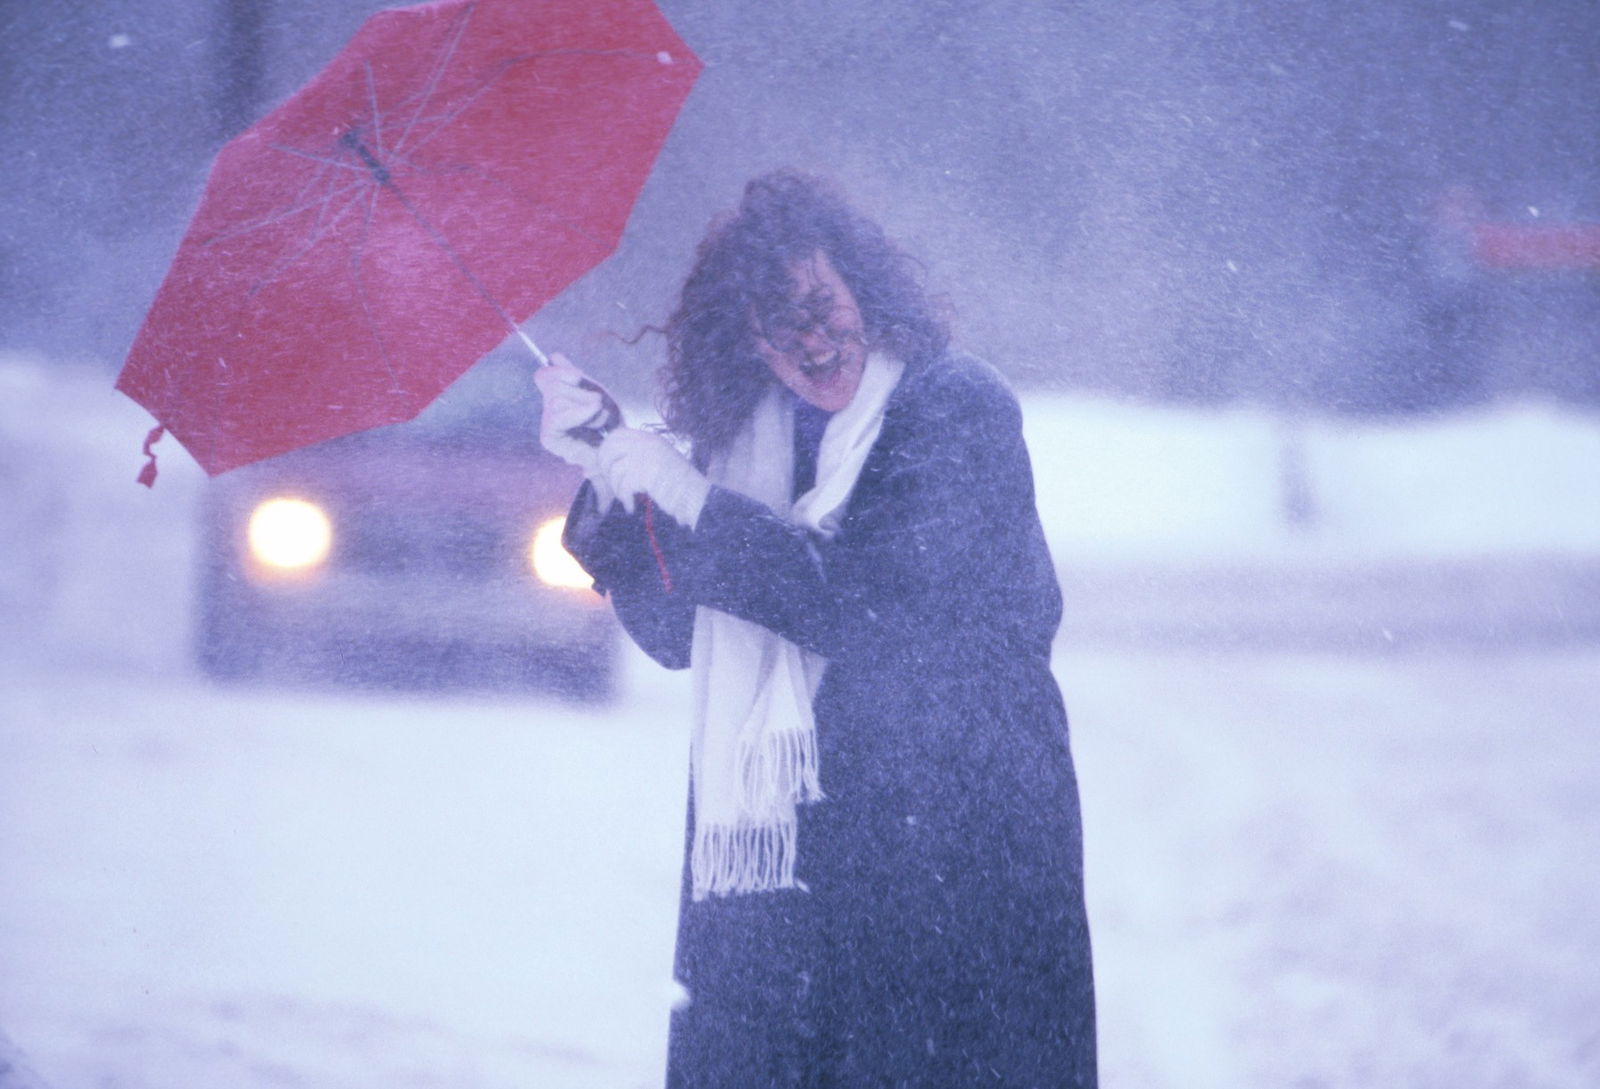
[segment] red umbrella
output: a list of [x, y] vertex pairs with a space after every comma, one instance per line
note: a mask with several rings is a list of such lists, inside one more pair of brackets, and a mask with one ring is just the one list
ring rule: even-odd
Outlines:
[[[224, 148], [213, 166], [203, 198], [117, 381], [117, 387], [150, 410], [160, 423], [145, 448], [166, 428], [210, 475], [354, 431], [410, 419], [538, 308], [615, 250], [628, 215], [701, 65], [649, 0], [443, 0], [373, 15], [332, 63], [295, 95]], [[154, 480], [153, 456], [140, 480]]]

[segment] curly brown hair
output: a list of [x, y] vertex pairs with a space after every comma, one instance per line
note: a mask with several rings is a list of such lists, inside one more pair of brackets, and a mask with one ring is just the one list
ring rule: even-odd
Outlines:
[[893, 354], [912, 369], [943, 353], [950, 336], [922, 287], [914, 262], [886, 237], [880, 227], [852, 210], [823, 179], [787, 169], [758, 176], [747, 184], [737, 213], [716, 221], [700, 245], [677, 308], [667, 323], [668, 357], [661, 373], [663, 419], [674, 432], [689, 439], [700, 465], [729, 443], [775, 378], [757, 353], [751, 317], [788, 298], [792, 266], [822, 250], [856, 298], [870, 348]]

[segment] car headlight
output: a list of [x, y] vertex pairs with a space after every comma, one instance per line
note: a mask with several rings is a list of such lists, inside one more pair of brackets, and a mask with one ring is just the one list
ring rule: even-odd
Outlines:
[[250, 517], [247, 532], [248, 547], [253, 558], [262, 566], [284, 572], [302, 572], [322, 564], [328, 557], [332, 543], [332, 525], [327, 515], [315, 504], [302, 499], [280, 497], [266, 500], [257, 505]]
[[528, 550], [528, 562], [533, 575], [549, 586], [573, 589], [590, 589], [594, 581], [561, 543], [567, 519], [559, 516], [543, 522], [533, 534]]

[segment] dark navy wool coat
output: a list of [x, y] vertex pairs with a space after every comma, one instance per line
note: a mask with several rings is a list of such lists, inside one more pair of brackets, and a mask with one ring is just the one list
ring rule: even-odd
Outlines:
[[1017, 403], [994, 371], [970, 357], [950, 355], [907, 370], [886, 406], [884, 424], [833, 540], [822, 541], [742, 495], [715, 487], [693, 533], [662, 516], [654, 527], [673, 579], [667, 592], [641, 518], [615, 505], [603, 515], [580, 493], [567, 539], [640, 647], [669, 668], [688, 665], [694, 606], [707, 605], [761, 624], [828, 660], [815, 703], [823, 802], [800, 807], [797, 875], [807, 889], [690, 901], [686, 875], [675, 968], [691, 999], [672, 1022], [668, 1080], [670, 1089], [766, 1089], [770, 1087], [1093, 1087], [1096, 1059], [1090, 946], [1084, 906], [1079, 805], [1063, 704], [1048, 662], [1062, 602], [1037, 515]]

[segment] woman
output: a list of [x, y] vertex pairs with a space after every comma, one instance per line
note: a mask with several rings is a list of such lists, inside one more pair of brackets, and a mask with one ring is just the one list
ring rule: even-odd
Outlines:
[[900, 252], [814, 178], [782, 171], [750, 182], [739, 210], [706, 237], [667, 330], [664, 418], [692, 447], [692, 461], [657, 434], [617, 428], [594, 448], [570, 434], [603, 417], [598, 390], [564, 360], [540, 373], [543, 442], [587, 474], [569, 519], [568, 543], [638, 644], [664, 666], [694, 669], [690, 816], [675, 972], [690, 998], [672, 1017], [669, 1087], [1092, 1086], [1096, 1078], [1093, 998], [1077, 793], [1061, 697], [1048, 665], [1061, 599], [1036, 512], [1017, 402], [990, 367], [956, 352]]

